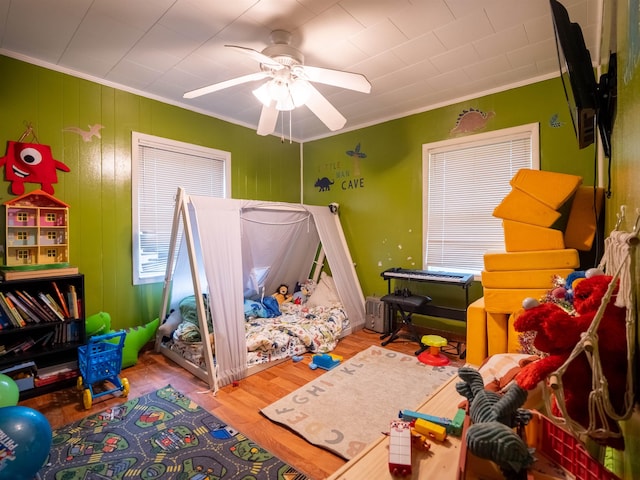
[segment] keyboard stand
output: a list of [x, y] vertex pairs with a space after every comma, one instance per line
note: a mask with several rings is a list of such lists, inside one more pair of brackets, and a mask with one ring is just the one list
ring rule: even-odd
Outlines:
[[[431, 301], [431, 297], [416, 295], [403, 295], [389, 294], [382, 297], [381, 300], [389, 310], [391, 322], [391, 327], [395, 319], [396, 327], [391, 333], [381, 335], [380, 339], [384, 341], [380, 344], [384, 346], [401, 337], [401, 334], [410, 340], [418, 343], [422, 347], [420, 334], [418, 334], [412, 321], [412, 314], [423, 309], [425, 305]], [[406, 328], [408, 333], [402, 334], [402, 330]], [[415, 353], [417, 354], [422, 350], [419, 350]]]

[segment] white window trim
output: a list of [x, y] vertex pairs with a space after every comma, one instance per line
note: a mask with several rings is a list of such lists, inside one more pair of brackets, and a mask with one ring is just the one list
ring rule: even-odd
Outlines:
[[[188, 155], [192, 155], [206, 159], [224, 161], [224, 173], [223, 198], [229, 198], [231, 194], [231, 153], [225, 151], [155, 136], [132, 131], [132, 149], [131, 153], [132, 163], [132, 180], [131, 184], [132, 192], [132, 236], [133, 284], [137, 285], [162, 282], [166, 273], [149, 276], [140, 276], [140, 229], [139, 218], [138, 185], [140, 181], [138, 167], [140, 162], [139, 151], [139, 146], [147, 146], [155, 148], [166, 149], [172, 152], [177, 152]], [[167, 220], [172, 225], [172, 217]], [[176, 188], [172, 193], [175, 197]]]
[[[431, 155], [442, 152], [475, 147], [507, 140], [516, 137], [530, 136], [531, 141], [532, 169], [540, 169], [539, 132], [539, 123], [531, 123], [524, 125], [456, 138], [425, 144], [422, 150], [423, 160], [422, 164], [423, 170], [422, 185], [423, 183], [422, 214], [423, 221], [422, 256], [423, 269], [428, 270], [426, 255], [428, 235], [428, 200], [429, 196], [428, 185], [429, 160]], [[457, 270], [453, 266], [447, 271], [461, 271], [466, 273], [466, 270]], [[479, 275], [479, 272], [472, 272]]]

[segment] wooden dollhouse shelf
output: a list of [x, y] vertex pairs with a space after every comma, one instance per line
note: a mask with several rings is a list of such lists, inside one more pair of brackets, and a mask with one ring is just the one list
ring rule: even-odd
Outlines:
[[6, 212], [5, 218], [6, 246], [6, 263], [8, 267], [67, 264], [69, 260], [69, 226], [68, 217], [69, 205], [41, 190], [36, 190], [5, 202]]

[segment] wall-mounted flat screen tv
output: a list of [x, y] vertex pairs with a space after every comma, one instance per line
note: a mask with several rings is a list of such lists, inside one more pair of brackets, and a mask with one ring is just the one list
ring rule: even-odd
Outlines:
[[566, 8], [557, 0], [550, 0], [561, 76], [579, 148], [584, 148], [594, 143], [599, 128], [605, 156], [610, 157], [610, 140], [615, 110], [616, 66], [615, 53], [610, 60], [608, 73], [602, 76], [599, 85], [596, 81], [590, 54], [586, 47], [583, 35], [579, 24], [571, 22]]

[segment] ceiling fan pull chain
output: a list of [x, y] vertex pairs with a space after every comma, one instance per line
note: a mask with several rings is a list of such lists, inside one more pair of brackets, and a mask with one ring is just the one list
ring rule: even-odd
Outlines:
[[283, 111], [281, 117], [280, 115], [281, 123], [281, 143], [284, 143], [285, 138], [284, 135], [284, 118], [285, 114]]

